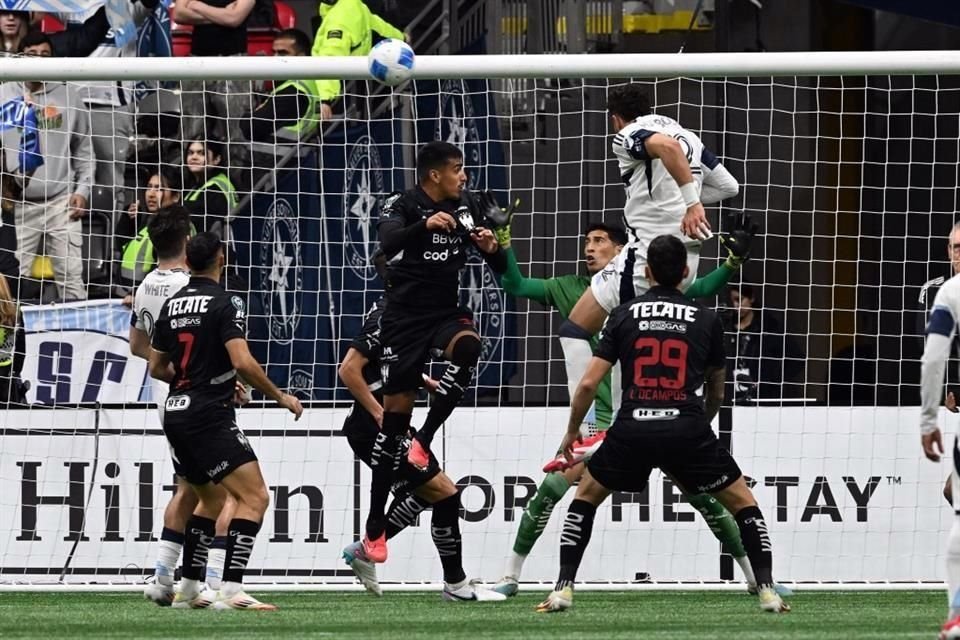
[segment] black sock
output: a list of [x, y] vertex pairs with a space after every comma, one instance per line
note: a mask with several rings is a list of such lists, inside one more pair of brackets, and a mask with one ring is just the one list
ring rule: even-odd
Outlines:
[[384, 412], [382, 428], [378, 434], [371, 455], [371, 469], [372, 473], [370, 506], [366, 526], [367, 538], [376, 539], [385, 531], [384, 510], [400, 460], [399, 451], [399, 443], [408, 431], [411, 415], [392, 412]]
[[460, 492], [433, 504], [433, 514], [431, 526], [431, 534], [443, 568], [444, 581], [449, 584], [455, 584], [463, 581], [467, 578], [462, 565], [462, 544], [459, 523]]
[[560, 550], [560, 572], [555, 588], [558, 591], [568, 586], [573, 586], [579, 566], [591, 537], [596, 507], [588, 502], [580, 499], [575, 499], [571, 503], [565, 518], [561, 535]]
[[234, 518], [229, 524], [224, 568], [222, 582], [230, 582], [241, 583], [255, 543], [256, 537], [261, 525], [256, 522], [244, 519]]
[[213, 544], [215, 533], [215, 520], [193, 514], [186, 524], [183, 540], [183, 561], [181, 573], [182, 578], [196, 580], [200, 580], [204, 576], [210, 546]]
[[425, 448], [429, 448], [435, 434], [461, 401], [472, 378], [483, 347], [478, 338], [472, 335], [465, 335], [458, 339], [453, 348], [450, 362], [445, 369], [433, 398], [429, 412], [423, 425], [417, 432], [416, 438]]
[[772, 545], [768, 533], [768, 529], [762, 513], [758, 506], [751, 506], [742, 509], [736, 513], [735, 517], [739, 527], [744, 548], [752, 566], [758, 586], [772, 586], [773, 582], [772, 573]]
[[415, 522], [419, 516], [421, 512], [430, 507], [429, 503], [413, 494], [410, 494], [400, 499], [395, 498], [386, 513], [386, 523], [385, 530], [387, 539], [391, 539], [401, 531]]

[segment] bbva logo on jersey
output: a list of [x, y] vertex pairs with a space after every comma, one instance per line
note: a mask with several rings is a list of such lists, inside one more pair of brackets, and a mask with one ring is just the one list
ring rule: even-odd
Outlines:
[[384, 179], [380, 156], [370, 136], [364, 136], [354, 143], [345, 168], [342, 218], [344, 250], [344, 262], [356, 275], [364, 280], [371, 280], [377, 275], [371, 263], [371, 257], [376, 250], [377, 241], [374, 220], [377, 211], [383, 209]]
[[270, 336], [280, 344], [288, 344], [293, 340], [295, 331], [299, 324], [303, 283], [303, 266], [300, 249], [298, 220], [290, 203], [285, 198], [277, 198], [268, 212], [264, 222], [260, 256], [261, 272], [260, 294], [263, 307], [268, 319]]

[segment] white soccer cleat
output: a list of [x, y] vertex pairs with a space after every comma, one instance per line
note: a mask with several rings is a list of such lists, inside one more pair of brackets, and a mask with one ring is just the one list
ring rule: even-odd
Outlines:
[[537, 605], [536, 611], [540, 613], [551, 613], [564, 611], [572, 607], [573, 599], [573, 588], [568, 586], [560, 590], [551, 592], [544, 601]]
[[357, 578], [365, 588], [369, 592], [378, 597], [382, 596], [382, 590], [379, 584], [375, 564], [366, 559], [362, 541], [356, 541], [343, 549], [342, 554], [343, 559], [351, 568]]
[[443, 599], [448, 601], [463, 602], [492, 602], [505, 601], [507, 596], [487, 588], [478, 583], [478, 581], [465, 581], [459, 584], [452, 585], [445, 582], [442, 594]]
[[240, 590], [231, 597], [227, 598], [220, 594], [214, 602], [212, 608], [216, 610], [248, 610], [271, 611], [278, 610], [275, 605], [264, 603], [249, 595], [244, 591]]
[[171, 606], [175, 596], [175, 592], [173, 586], [157, 583], [153, 583], [146, 586], [143, 592], [145, 599], [149, 600], [159, 606], [164, 607]]
[[492, 590], [507, 597], [514, 597], [518, 592], [518, 580], [513, 576], [508, 575], [500, 579], [492, 588]]
[[790, 606], [786, 603], [772, 586], [763, 586], [758, 592], [760, 607], [763, 611], [774, 613], [785, 613], [791, 610]]
[[197, 591], [189, 592], [183, 591], [177, 592], [172, 601], [172, 607], [184, 609], [188, 608], [195, 609], [204, 609], [208, 608], [216, 601], [218, 596], [217, 592], [205, 587], [202, 591]]

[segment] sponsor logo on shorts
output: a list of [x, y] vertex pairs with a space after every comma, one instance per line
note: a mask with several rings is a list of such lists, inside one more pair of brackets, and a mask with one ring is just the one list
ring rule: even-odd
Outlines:
[[443, 82], [440, 91], [441, 100], [438, 121], [434, 134], [434, 139], [452, 143], [462, 150], [468, 177], [467, 188], [473, 190], [487, 184], [486, 165], [472, 100], [467, 91], [466, 83], [462, 80], [448, 80]]
[[229, 465], [229, 460], [224, 460], [214, 467], [214, 468], [207, 470], [208, 477], [213, 478], [223, 471], [227, 469]]
[[710, 492], [718, 488], [728, 482], [729, 477], [726, 473], [719, 478], [713, 482], [709, 484], [697, 486], [701, 493]]
[[475, 376], [481, 376], [492, 360], [496, 359], [498, 349], [504, 337], [505, 323], [505, 303], [504, 296], [493, 271], [482, 259], [477, 252], [471, 251], [461, 279], [461, 303], [472, 311], [475, 325], [478, 330], [482, 346], [480, 360], [477, 366]]
[[371, 257], [376, 250], [377, 238], [374, 230], [376, 211], [388, 208], [400, 196], [393, 196], [383, 203], [384, 181], [379, 152], [371, 146], [374, 142], [370, 136], [362, 136], [353, 146], [347, 161], [344, 179], [343, 209], [342, 216], [344, 251], [344, 261], [358, 277], [364, 280], [372, 280], [376, 275], [376, 271], [372, 264]]
[[165, 410], [168, 412], [173, 412], [185, 410], [191, 405], [191, 397], [184, 395], [180, 396], [169, 396], [165, 404]]
[[267, 316], [271, 338], [281, 344], [289, 344], [293, 339], [295, 331], [299, 324], [303, 283], [303, 272], [297, 218], [290, 203], [285, 198], [277, 198], [268, 212], [264, 221], [260, 260], [264, 266], [261, 270], [261, 300]]

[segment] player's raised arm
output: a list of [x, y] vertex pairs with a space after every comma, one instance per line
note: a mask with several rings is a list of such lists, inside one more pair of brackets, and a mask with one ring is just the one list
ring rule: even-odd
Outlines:
[[739, 183], [712, 152], [705, 147], [701, 153], [701, 160], [700, 165], [703, 177], [703, 181], [700, 194], [700, 199], [703, 204], [712, 204], [736, 196], [739, 191]]
[[700, 191], [691, 171], [690, 162], [683, 147], [677, 139], [660, 133], [653, 133], [638, 141], [638, 145], [642, 147], [647, 157], [651, 159], [659, 159], [679, 187], [686, 209], [681, 225], [682, 232], [690, 238], [702, 240], [708, 238], [711, 228], [707, 220], [700, 196]]

